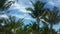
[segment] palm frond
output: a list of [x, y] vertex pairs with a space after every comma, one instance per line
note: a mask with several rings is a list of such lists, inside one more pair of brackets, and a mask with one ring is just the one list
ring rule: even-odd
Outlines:
[[34, 12], [33, 8], [29, 7], [27, 8], [25, 9], [32, 12], [33, 10]]
[[35, 6], [33, 2], [33, 1], [30, 0], [30, 2], [31, 2], [33, 6]]
[[49, 19], [45, 17], [43, 19], [47, 22], [49, 22]]
[[5, 10], [9, 8], [14, 2], [15, 1], [10, 1], [6, 3], [3, 7]]
[[58, 17], [59, 11], [57, 8], [54, 8], [53, 11], [48, 11], [48, 16], [47, 14], [50, 25], [51, 24], [58, 24], [59, 22], [59, 20], [60, 18]]
[[31, 13], [28, 14], [33, 18], [37, 18]]
[[0, 11], [3, 11], [8, 9], [14, 2], [14, 1], [2, 0], [0, 2]]

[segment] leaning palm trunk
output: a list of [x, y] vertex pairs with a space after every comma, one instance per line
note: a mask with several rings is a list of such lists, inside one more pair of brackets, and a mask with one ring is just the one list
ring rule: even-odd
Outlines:
[[40, 19], [41, 18], [37, 17], [37, 24], [38, 22], [37, 29], [37, 34], [40, 34], [40, 30], [39, 25]]
[[50, 34], [53, 34], [52, 29], [53, 25], [51, 23], [50, 30]]

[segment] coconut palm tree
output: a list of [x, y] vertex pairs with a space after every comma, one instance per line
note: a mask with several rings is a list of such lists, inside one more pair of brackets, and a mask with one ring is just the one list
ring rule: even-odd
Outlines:
[[[22, 20], [20, 19], [16, 21], [16, 18], [14, 17], [9, 17], [9, 19], [3, 19], [3, 22], [2, 23], [6, 25], [1, 25], [0, 28], [1, 31], [0, 32], [2, 32], [4, 34], [16, 34], [16, 30], [22, 26], [23, 24]], [[12, 32], [12, 30], [13, 30], [13, 31]]]
[[8, 25], [15, 31], [12, 33], [16, 34], [16, 29], [20, 28], [23, 24], [23, 20], [22, 22], [23, 19], [20, 19], [16, 20], [16, 17], [12, 16], [14, 17], [10, 16], [9, 17], [9, 21]]
[[[37, 24], [38, 26], [37, 22], [31, 22], [33, 23], [29, 25], [29, 28], [32, 34], [38, 34], [36, 33], [37, 31]], [[40, 33], [40, 32], [39, 31], [39, 33]]]
[[60, 16], [59, 11], [57, 7], [54, 7], [54, 9], [52, 11], [48, 10], [48, 13], [46, 17], [44, 17], [44, 20], [50, 24], [50, 34], [53, 34], [52, 29], [53, 29], [53, 25], [56, 24], [58, 24], [60, 20]]
[[39, 27], [40, 19], [42, 18], [40, 18], [44, 12], [43, 10], [42, 10], [44, 6], [46, 3], [43, 3], [38, 0], [35, 2], [35, 3], [31, 1], [32, 4], [34, 8], [28, 7], [30, 8], [26, 8], [26, 10], [28, 10], [32, 12], [28, 14], [31, 15], [32, 18], [35, 18], [38, 24], [37, 28], [38, 30], [37, 29], [37, 34], [39, 34]]
[[16, 30], [16, 34], [31, 34], [32, 31], [31, 26], [32, 25], [22, 25], [24, 26]]
[[14, 1], [2, 0], [0, 0], [0, 14], [6, 13], [7, 11], [5, 10], [9, 9], [9, 8], [14, 2]]
[[26, 34], [32, 34], [30, 33], [34, 34], [38, 34], [36, 33], [37, 31], [36, 32], [37, 29], [37, 24], [38, 26], [37, 22], [32, 22], [32, 24], [30, 24], [26, 25], [24, 30], [28, 31], [26, 32], [31, 32]]

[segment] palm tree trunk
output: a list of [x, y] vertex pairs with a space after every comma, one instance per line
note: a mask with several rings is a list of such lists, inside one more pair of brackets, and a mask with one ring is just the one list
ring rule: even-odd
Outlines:
[[40, 34], [40, 30], [39, 25], [40, 19], [41, 18], [37, 17], [37, 24], [38, 22], [37, 29], [37, 34]]
[[50, 34], [53, 34], [52, 30], [53, 24], [51, 24], [50, 27]]

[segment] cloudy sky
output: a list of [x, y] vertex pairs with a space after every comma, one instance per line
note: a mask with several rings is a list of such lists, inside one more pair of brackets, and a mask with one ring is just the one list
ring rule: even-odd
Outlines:
[[[15, 1], [14, 5], [13, 3], [9, 10], [10, 11], [12, 12], [8, 13], [13, 16], [16, 16], [18, 18], [24, 18], [25, 24], [29, 24], [31, 20], [34, 20], [35, 22], [35, 19], [31, 18], [31, 16], [27, 14], [32, 12], [26, 10], [25, 8], [28, 7], [32, 7], [32, 5], [30, 1], [31, 0], [18, 0], [18, 2]], [[60, 0], [42, 0], [44, 1], [40, 0], [43, 2], [47, 2], [47, 5], [46, 3], [45, 7], [50, 9], [54, 7], [54, 6], [59, 7], [60, 7], [60, 6], [59, 2], [60, 4]], [[58, 24], [59, 25], [55, 25], [53, 28], [57, 30], [58, 28], [59, 30], [60, 25]], [[34, 0], [33, 0], [31, 1], [36, 1]], [[4, 17], [7, 15], [3, 14], [6, 15]], [[3, 15], [2, 14], [2, 16], [3, 16]]]

